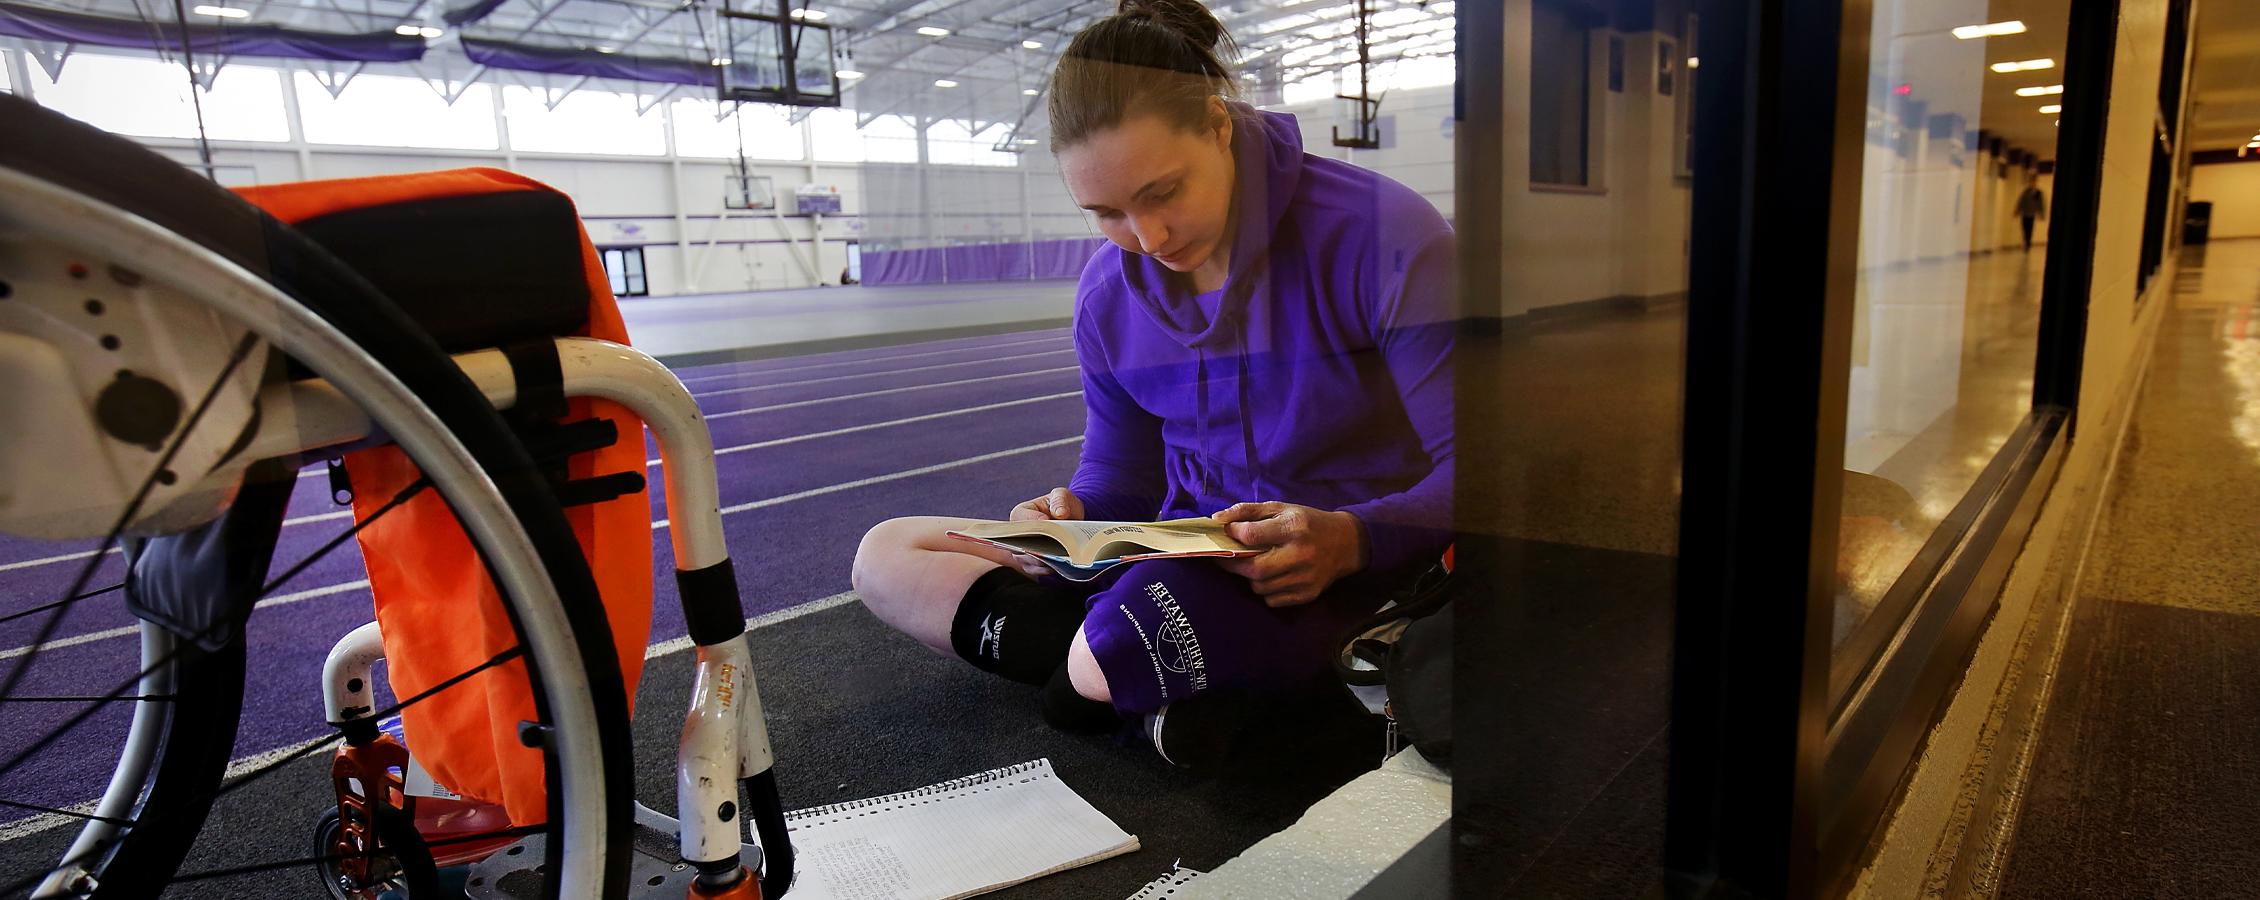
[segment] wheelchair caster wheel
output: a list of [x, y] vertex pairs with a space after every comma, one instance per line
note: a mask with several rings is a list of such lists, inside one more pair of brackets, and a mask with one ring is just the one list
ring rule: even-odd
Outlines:
[[334, 806], [321, 817], [316, 828], [317, 871], [332, 900], [421, 900], [439, 897], [437, 870], [431, 852], [406, 815], [396, 810], [380, 810], [375, 828], [365, 828], [357, 811], [344, 818]]

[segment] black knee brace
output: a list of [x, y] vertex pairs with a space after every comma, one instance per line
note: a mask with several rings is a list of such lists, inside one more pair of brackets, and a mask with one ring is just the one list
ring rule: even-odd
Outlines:
[[1026, 684], [1043, 685], [1065, 661], [1086, 612], [1081, 596], [1038, 584], [1010, 569], [1001, 567], [982, 575], [968, 590], [954, 615], [950, 641], [956, 654], [979, 668]]

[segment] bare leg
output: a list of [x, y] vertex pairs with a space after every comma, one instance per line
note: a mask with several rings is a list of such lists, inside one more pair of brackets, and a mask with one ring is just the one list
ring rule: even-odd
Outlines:
[[[886, 521], [872, 528], [862, 539], [852, 570], [852, 584], [868, 609], [885, 623], [944, 655], [954, 655], [949, 634], [959, 605], [971, 584], [996, 566], [1013, 567], [1011, 554], [984, 545], [948, 537], [946, 531], [985, 520], [942, 517], [907, 517]], [[1110, 701], [1104, 676], [1082, 633], [1078, 629], [1068, 656], [1069, 676], [1078, 693], [1093, 700]]]
[[1010, 553], [947, 536], [946, 531], [985, 520], [942, 517], [909, 517], [889, 520], [873, 527], [863, 538], [852, 568], [852, 585], [866, 605], [880, 620], [939, 652], [951, 655], [950, 631], [958, 604], [975, 580], [997, 566], [1012, 566]]
[[1082, 631], [1078, 630], [1071, 646], [1067, 662], [1070, 679], [1077, 693], [1089, 699], [1102, 702], [1111, 702], [1111, 695], [1102, 670], [1092, 653]]

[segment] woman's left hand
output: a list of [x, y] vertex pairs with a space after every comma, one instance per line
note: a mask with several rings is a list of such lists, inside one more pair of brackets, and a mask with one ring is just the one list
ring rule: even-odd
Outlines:
[[1311, 602], [1336, 580], [1365, 568], [1362, 525], [1353, 514], [1279, 502], [1238, 503], [1214, 515], [1215, 520], [1227, 524], [1227, 533], [1239, 542], [1264, 551], [1257, 556], [1221, 559], [1222, 568], [1248, 579], [1253, 590], [1274, 608]]

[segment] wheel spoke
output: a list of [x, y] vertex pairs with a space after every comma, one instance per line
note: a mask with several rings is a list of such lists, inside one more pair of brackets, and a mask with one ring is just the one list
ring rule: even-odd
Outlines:
[[[331, 541], [309, 558], [298, 563], [291, 571], [261, 590], [261, 598], [272, 592], [273, 585], [282, 583], [338, 546], [347, 537], [375, 522], [384, 515], [400, 507], [408, 498], [421, 491], [429, 481], [419, 478], [369, 516], [358, 522], [342, 536]], [[194, 635], [186, 636], [164, 655], [118, 687], [95, 699], [101, 703], [116, 700], [138, 685], [140, 681], [170, 663], [189, 647], [209, 637], [228, 622], [214, 622]], [[0, 775], [5, 775], [101, 709], [98, 705], [76, 713], [56, 729], [0, 766]], [[0, 704], [11, 699], [0, 693]], [[37, 653], [36, 643], [31, 652]]]
[[[231, 353], [226, 364], [181, 426], [177, 435], [166, 448], [108, 531], [93, 555], [89, 557], [63, 595], [65, 599], [81, 593], [125, 528], [133, 519], [162, 475], [168, 472], [173, 460], [234, 372], [258, 344], [257, 333], [246, 331]], [[0, 700], [10, 696], [61, 622], [63, 605], [50, 604], [50, 612], [21, 662], [11, 668], [4, 680], [0, 680]]]
[[261, 590], [262, 597], [274, 592], [276, 588], [285, 583], [311, 565], [325, 557], [339, 546], [379, 519], [432, 485], [427, 477], [419, 477], [389, 500], [378, 509], [326, 542], [307, 557], [287, 568], [283, 574], [272, 579]]
[[0, 806], [99, 822], [129, 827], [133, 824], [132, 820], [109, 817], [63, 808], [53, 807], [0, 799]]
[[97, 596], [122, 589], [125, 585], [121, 583], [81, 593], [4, 616], [0, 616], [0, 624], [32, 615], [44, 611], [71, 604]]

